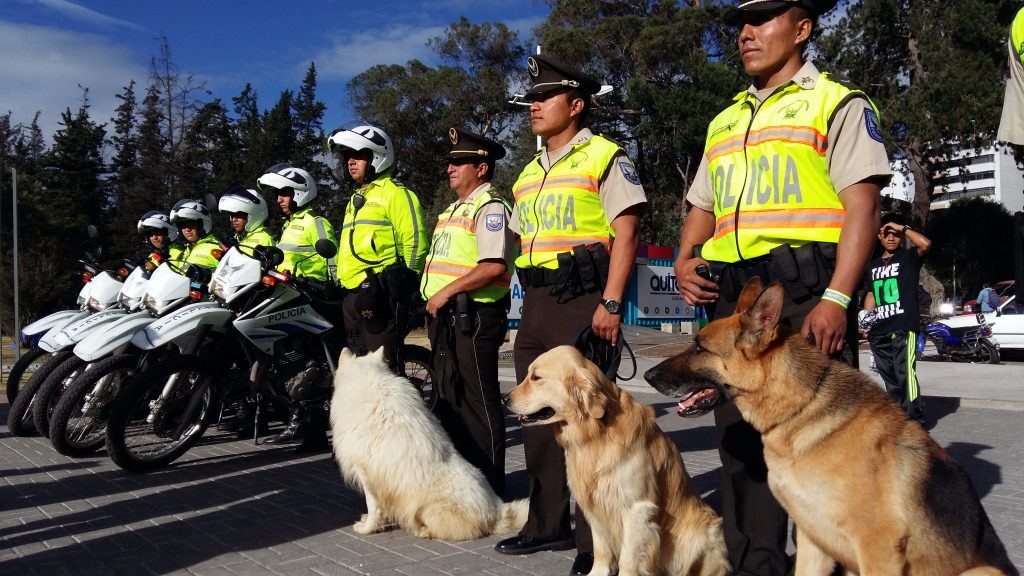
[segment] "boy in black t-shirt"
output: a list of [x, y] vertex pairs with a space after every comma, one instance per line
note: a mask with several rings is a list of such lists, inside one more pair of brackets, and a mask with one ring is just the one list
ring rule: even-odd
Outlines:
[[[884, 381], [887, 393], [905, 410], [910, 418], [921, 421], [923, 417], [915, 368], [917, 333], [920, 329], [918, 294], [920, 259], [931, 247], [930, 239], [900, 223], [897, 215], [884, 215], [878, 236], [883, 250], [882, 255], [868, 262], [865, 309], [875, 309], [875, 322], [869, 332], [869, 341], [878, 371]], [[904, 239], [908, 239], [914, 248], [904, 248]]]

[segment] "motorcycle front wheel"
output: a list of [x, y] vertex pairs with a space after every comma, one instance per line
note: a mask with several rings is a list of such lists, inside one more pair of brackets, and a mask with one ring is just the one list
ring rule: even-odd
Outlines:
[[[125, 354], [112, 356], [98, 361], [71, 383], [61, 396], [50, 418], [49, 438], [56, 451], [65, 456], [76, 457], [86, 456], [102, 448], [105, 442], [105, 425], [112, 398], [134, 377], [138, 356]], [[86, 414], [86, 397], [95, 392], [89, 400], [91, 404]]]
[[217, 413], [213, 382], [214, 376], [207, 365], [197, 356], [174, 356], [152, 365], [138, 374], [128, 385], [112, 406], [106, 428], [106, 444], [108, 455], [120, 468], [133, 472], [146, 472], [166, 466], [181, 456], [200, 440], [211, 420]]
[[423, 347], [415, 345], [402, 345], [399, 354], [399, 363], [404, 375], [415, 386], [428, 409], [433, 410], [437, 402], [438, 395], [436, 388], [436, 381], [431, 364], [431, 354], [429, 350]]
[[9, 410], [7, 425], [10, 433], [15, 436], [28, 436], [35, 431], [33, 420], [33, 411], [37, 393], [50, 375], [55, 370], [69, 358], [75, 354], [70, 350], [62, 350], [53, 354], [35, 371], [26, 384], [18, 393]]
[[50, 419], [61, 397], [69, 385], [80, 375], [85, 371], [87, 362], [77, 356], [72, 355], [52, 371], [37, 392], [33, 410], [33, 421], [36, 431], [43, 435], [48, 437], [50, 428]]
[[6, 395], [9, 404], [13, 404], [21, 385], [22, 380], [28, 367], [34, 363], [40, 358], [48, 354], [46, 351], [38, 347], [32, 347], [21, 356], [15, 363], [8, 374], [6, 381]]
[[1000, 364], [1000, 359], [999, 350], [993, 343], [986, 339], [982, 339], [978, 344], [977, 354], [978, 362], [983, 363], [996, 364]]

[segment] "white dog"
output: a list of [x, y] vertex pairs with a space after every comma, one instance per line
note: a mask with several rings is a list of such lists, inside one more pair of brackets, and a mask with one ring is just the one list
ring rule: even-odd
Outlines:
[[523, 527], [527, 514], [527, 500], [504, 503], [492, 490], [481, 472], [462, 458], [437, 420], [424, 405], [413, 385], [407, 380], [391, 372], [384, 362], [382, 348], [369, 356], [356, 357], [346, 348], [340, 355], [330, 412], [335, 456], [345, 482], [365, 493], [367, 512], [353, 527], [355, 533], [366, 534], [381, 531], [393, 523], [419, 537], [456, 541], [475, 539], [491, 534], [514, 532]]

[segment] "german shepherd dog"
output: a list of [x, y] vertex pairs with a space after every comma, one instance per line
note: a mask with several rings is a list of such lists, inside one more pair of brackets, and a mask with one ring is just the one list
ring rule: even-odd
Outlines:
[[689, 349], [649, 370], [644, 377], [661, 393], [682, 398], [677, 412], [685, 417], [705, 414], [718, 402], [734, 401], [743, 418], [762, 434], [770, 489], [795, 522], [797, 532], [796, 576], [829, 575], [837, 561], [846, 571], [862, 576], [1018, 575], [983, 509], [966, 472], [861, 371], [826, 357], [795, 332], [779, 323], [784, 300], [784, 287], [776, 283], [765, 288], [757, 277], [745, 285], [733, 316], [714, 321], [698, 333]]

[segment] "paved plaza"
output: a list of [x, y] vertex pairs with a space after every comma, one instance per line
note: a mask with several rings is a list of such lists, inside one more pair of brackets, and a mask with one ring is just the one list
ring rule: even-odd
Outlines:
[[[292, 449], [259, 445], [211, 429], [201, 444], [171, 467], [145, 476], [123, 472], [102, 455], [75, 460], [58, 455], [44, 438], [12, 438], [4, 429], [0, 436], [0, 575], [122, 574], [129, 575], [168, 574], [229, 575], [296, 574], [396, 576], [446, 574], [523, 575], [567, 575], [575, 552], [546, 552], [518, 557], [498, 555], [492, 548], [500, 536], [460, 543], [425, 540], [397, 531], [361, 537], [350, 528], [364, 510], [362, 497], [344, 485], [329, 453], [300, 458]], [[969, 471], [989, 515], [1018, 568], [1024, 566], [1024, 365], [976, 366], [924, 362], [921, 382], [927, 396], [929, 379], [941, 395], [926, 397], [931, 435]], [[635, 379], [624, 386], [656, 411], [658, 422], [679, 446], [687, 468], [706, 501], [718, 509], [720, 479], [712, 418], [682, 419], [674, 414], [675, 402]], [[526, 481], [520, 430], [513, 420], [507, 419], [510, 444], [507, 462], [510, 497], [526, 497]], [[1004, 398], [972, 398], [972, 390], [994, 384], [1004, 386]], [[501, 369], [505, 387], [512, 385], [511, 368]], [[977, 385], [956, 370], [977, 371]], [[655, 361], [641, 358], [640, 373]], [[5, 421], [7, 406], [0, 403], [0, 415]]]

